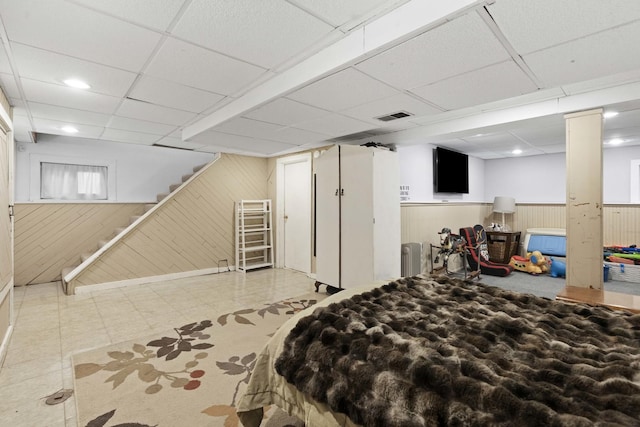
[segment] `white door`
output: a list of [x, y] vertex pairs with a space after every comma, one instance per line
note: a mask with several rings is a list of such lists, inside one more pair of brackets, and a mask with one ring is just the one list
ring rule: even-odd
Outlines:
[[306, 273], [310, 273], [311, 249], [311, 170], [310, 159], [303, 161], [284, 164], [284, 210], [283, 214], [284, 234], [284, 267], [300, 271]]

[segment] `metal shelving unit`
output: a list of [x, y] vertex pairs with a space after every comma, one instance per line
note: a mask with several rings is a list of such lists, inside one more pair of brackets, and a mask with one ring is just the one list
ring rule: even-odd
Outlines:
[[248, 270], [269, 267], [273, 267], [273, 234], [271, 200], [267, 199], [264, 200], [241, 200], [237, 202], [235, 207], [236, 215], [236, 270], [245, 272]]

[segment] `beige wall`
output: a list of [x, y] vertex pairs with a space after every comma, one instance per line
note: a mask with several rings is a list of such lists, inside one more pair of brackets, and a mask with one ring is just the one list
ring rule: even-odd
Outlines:
[[235, 245], [234, 202], [241, 199], [267, 199], [267, 159], [223, 154], [220, 159], [192, 180], [188, 185], [177, 191], [154, 213], [126, 235], [69, 283], [70, 289], [82, 286], [214, 268], [225, 258], [230, 265], [235, 265]]
[[82, 253], [96, 251], [98, 240], [104, 240], [112, 237], [116, 228], [130, 225], [130, 217], [142, 214], [145, 204], [101, 203], [39, 203], [37, 204], [17, 204], [15, 208], [15, 243], [14, 247], [15, 267], [15, 285], [23, 285], [45, 283], [60, 280], [61, 268], [78, 264]]
[[[479, 224], [486, 226], [493, 222], [501, 222], [501, 214], [492, 214], [490, 203], [475, 203], [435, 204], [403, 204], [401, 209], [402, 243], [415, 242], [424, 244], [423, 263], [423, 271], [430, 271], [431, 266], [428, 254], [430, 243], [439, 244], [438, 232], [444, 227], [450, 228], [456, 235], [461, 227]], [[640, 208], [636, 205], [605, 205], [603, 210], [604, 216], [604, 245], [619, 245], [626, 246], [640, 243]], [[540, 204], [521, 204], [516, 206], [516, 213], [505, 217], [506, 223], [515, 231], [521, 231], [523, 239], [527, 228], [565, 228], [566, 220], [565, 205]]]

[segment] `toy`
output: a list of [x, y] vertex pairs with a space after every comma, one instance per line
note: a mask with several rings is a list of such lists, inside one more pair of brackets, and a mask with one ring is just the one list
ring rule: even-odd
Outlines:
[[542, 255], [540, 251], [534, 251], [527, 254], [527, 258], [516, 255], [512, 256], [509, 264], [516, 270], [526, 272], [535, 275], [546, 273], [549, 268], [547, 259]]
[[443, 268], [448, 272], [448, 262], [449, 256], [453, 253], [458, 253], [462, 256], [464, 255], [466, 240], [459, 235], [453, 234], [449, 228], [444, 228], [438, 233], [440, 236], [440, 249], [435, 258], [433, 263], [439, 263], [441, 255], [443, 258]]
[[551, 258], [551, 266], [550, 275], [553, 277], [565, 277], [566, 275], [566, 264], [565, 262], [555, 258]]

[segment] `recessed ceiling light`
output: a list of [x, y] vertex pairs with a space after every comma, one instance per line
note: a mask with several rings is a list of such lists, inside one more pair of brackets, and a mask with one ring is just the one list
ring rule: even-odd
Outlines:
[[480, 137], [484, 135], [485, 134], [479, 133], [472, 136], [476, 137]]
[[619, 138], [614, 138], [610, 140], [609, 140], [608, 144], [611, 145], [618, 145], [623, 143], [624, 141], [623, 139]]
[[63, 82], [67, 85], [74, 88], [83, 89], [88, 89], [91, 87], [86, 82], [76, 79], [67, 79]]
[[72, 126], [64, 126], [60, 129], [68, 133], [77, 133], [78, 131], [78, 129]]
[[522, 150], [520, 149], [514, 149], [512, 152], [512, 154], [517, 155], [521, 154], [522, 152]]
[[603, 114], [604, 119], [605, 118], [610, 118], [618, 115], [619, 113], [616, 111], [608, 111]]

